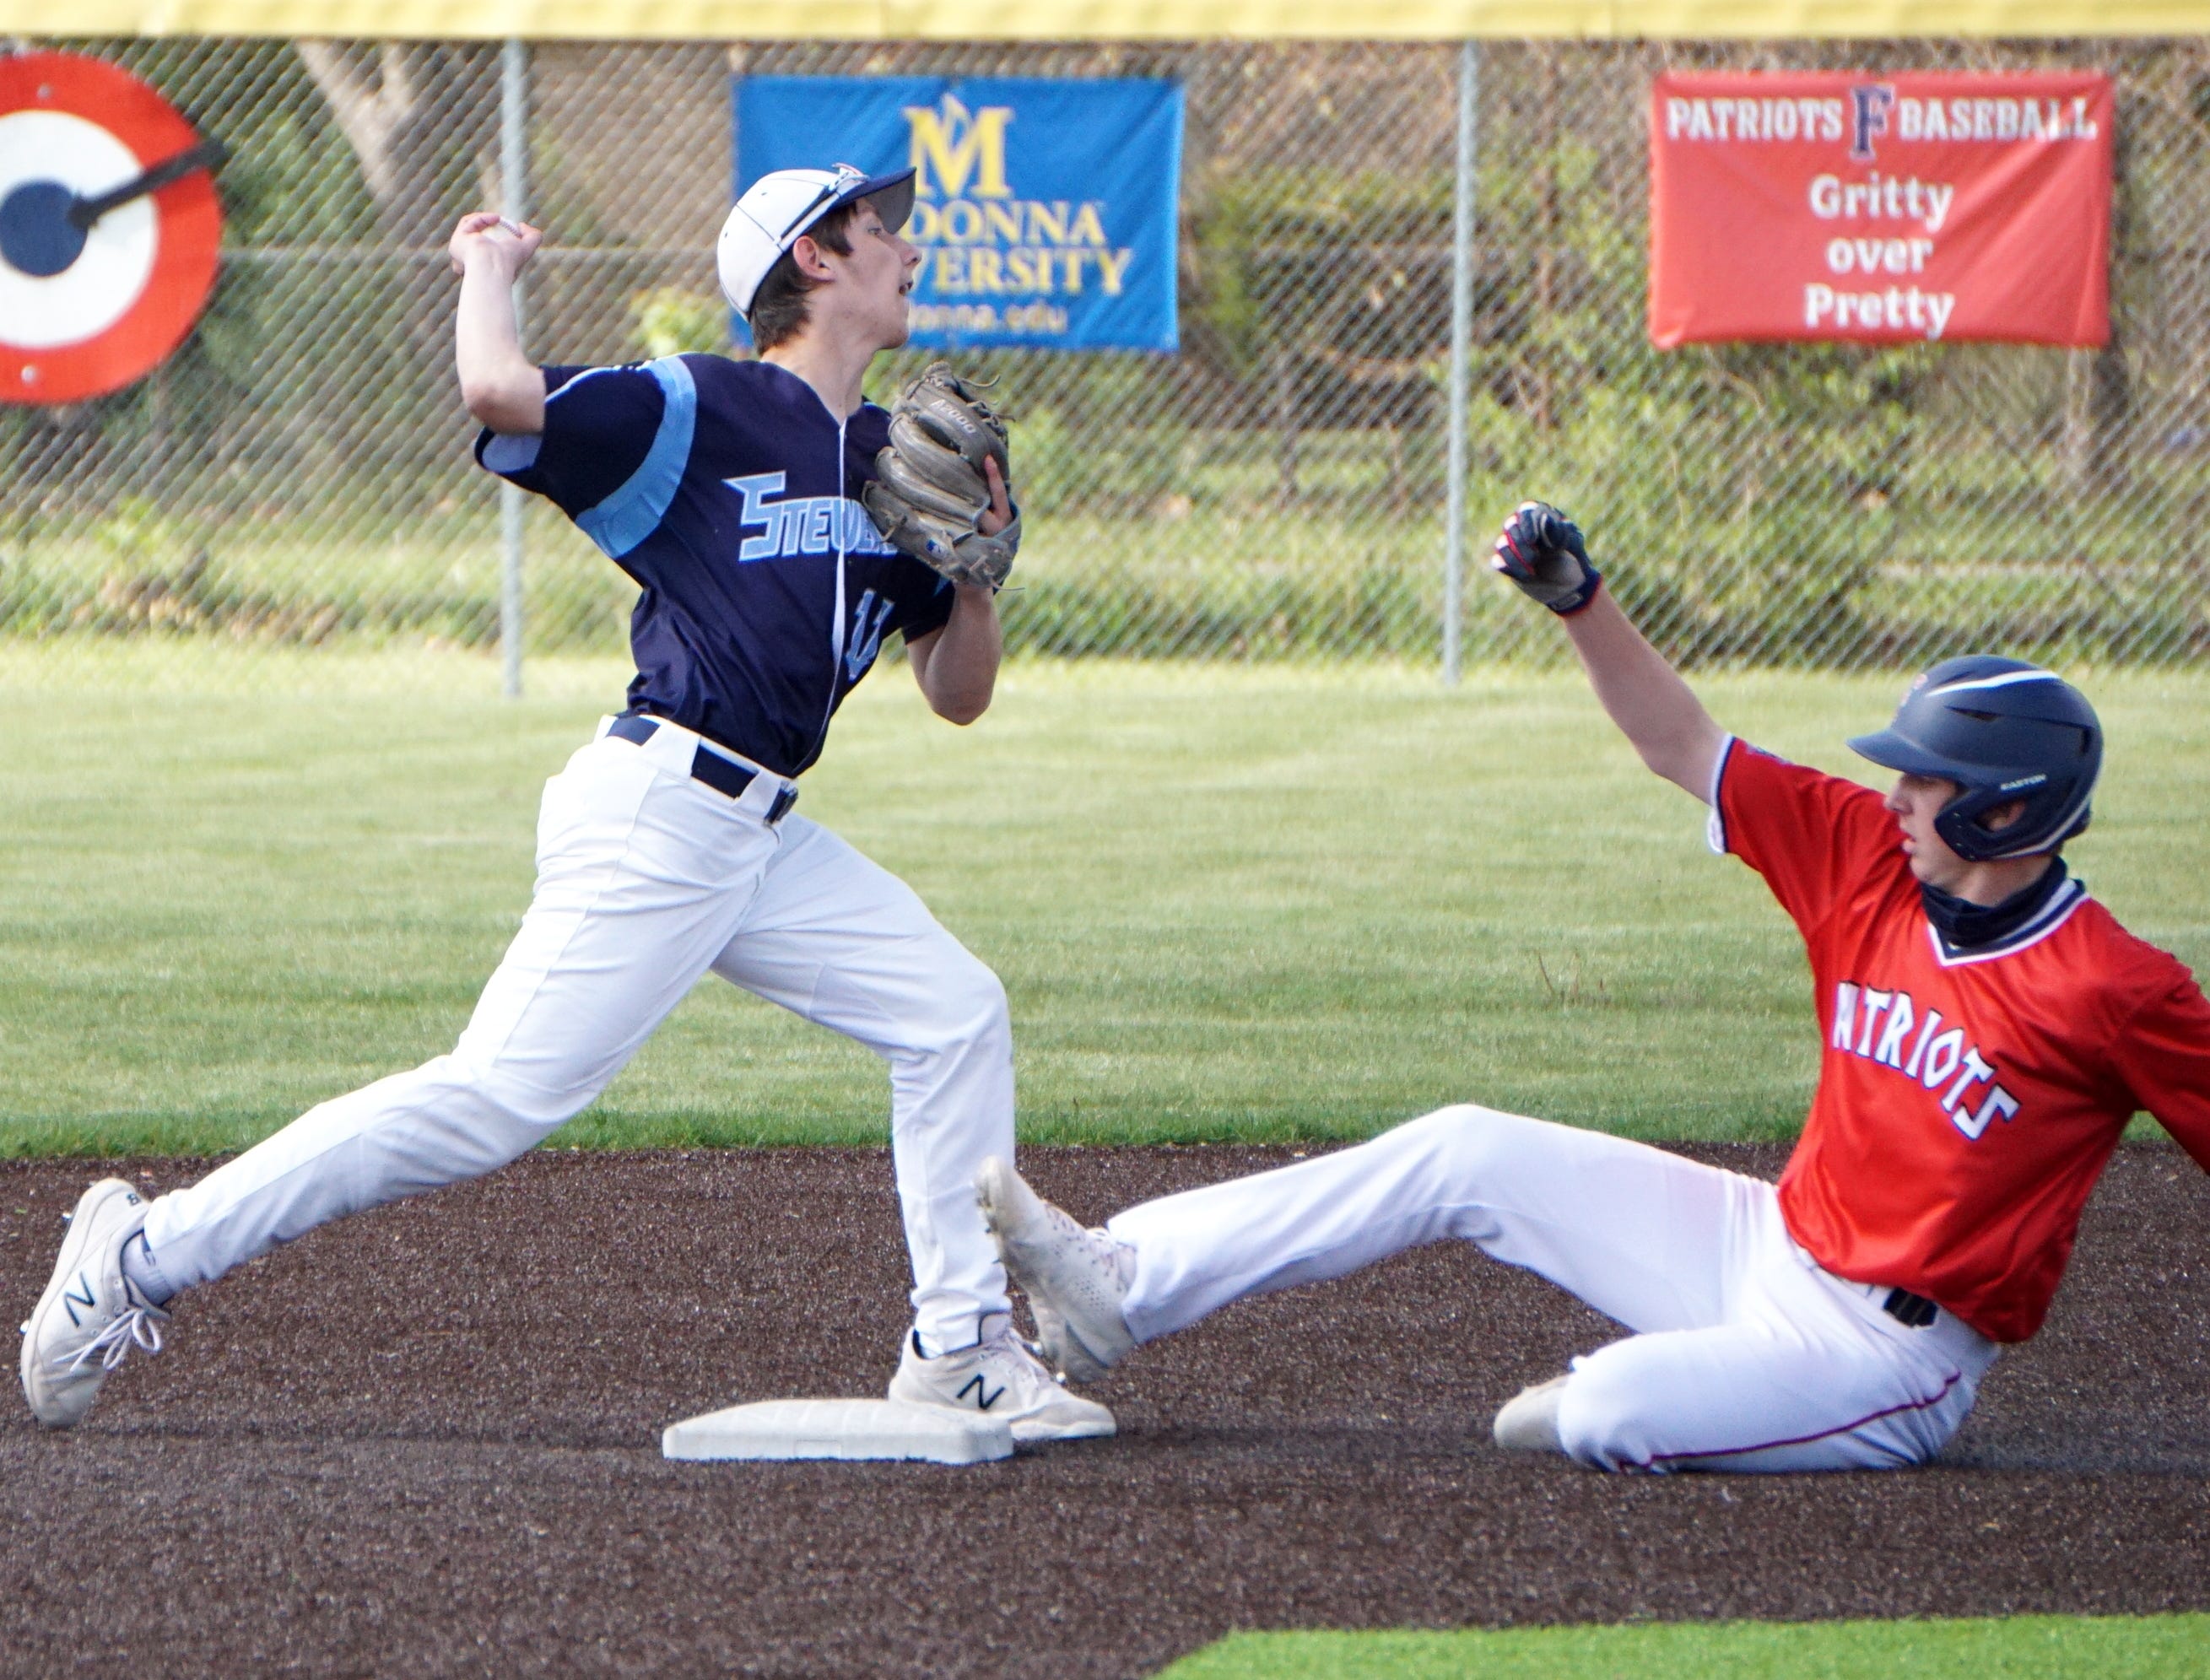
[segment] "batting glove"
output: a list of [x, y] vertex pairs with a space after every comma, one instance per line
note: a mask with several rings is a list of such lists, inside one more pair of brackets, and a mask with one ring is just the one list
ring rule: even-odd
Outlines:
[[1492, 566], [1532, 598], [1562, 617], [1580, 611], [1596, 596], [1602, 577], [1589, 559], [1581, 531], [1565, 513], [1542, 501], [1524, 502], [1505, 524], [1495, 546]]

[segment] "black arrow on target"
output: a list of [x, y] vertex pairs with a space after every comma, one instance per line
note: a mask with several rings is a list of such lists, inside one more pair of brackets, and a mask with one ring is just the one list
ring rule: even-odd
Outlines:
[[69, 269], [81, 255], [89, 230], [104, 216], [135, 199], [156, 191], [198, 170], [217, 171], [229, 160], [229, 150], [219, 141], [207, 140], [145, 170], [115, 188], [87, 198], [58, 182], [44, 180], [24, 183], [0, 198], [0, 260], [32, 277], [49, 277]]
[[76, 197], [67, 215], [69, 224], [79, 231], [89, 231], [99, 220], [113, 210], [138, 197], [153, 193], [198, 170], [218, 171], [231, 155], [221, 142], [210, 139], [143, 171], [141, 174], [106, 192], [91, 198]]

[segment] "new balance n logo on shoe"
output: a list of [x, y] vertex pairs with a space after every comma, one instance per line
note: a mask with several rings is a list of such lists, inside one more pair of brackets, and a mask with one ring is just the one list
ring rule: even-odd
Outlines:
[[982, 1375], [979, 1373], [958, 1391], [957, 1398], [963, 1401], [968, 1399], [970, 1390], [975, 1393], [977, 1408], [987, 1411], [1005, 1391], [1002, 1386], [993, 1393], [987, 1390]]
[[68, 1310], [73, 1325], [82, 1326], [82, 1320], [76, 1311], [79, 1304], [89, 1310], [96, 1306], [96, 1296], [88, 1279], [88, 1275], [80, 1272], [79, 1286], [84, 1291], [81, 1296], [73, 1290], [64, 1291], [63, 1300]]

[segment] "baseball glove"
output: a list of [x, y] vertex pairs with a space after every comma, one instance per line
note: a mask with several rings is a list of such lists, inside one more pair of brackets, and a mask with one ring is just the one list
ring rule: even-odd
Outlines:
[[933, 363], [900, 394], [891, 408], [890, 443], [876, 455], [878, 478], [861, 491], [866, 508], [888, 541], [955, 583], [1001, 588], [1017, 553], [1020, 534], [1018, 516], [999, 532], [985, 535], [977, 524], [992, 503], [984, 463], [993, 459], [1010, 488], [1007, 428], [974, 387], [944, 362]]

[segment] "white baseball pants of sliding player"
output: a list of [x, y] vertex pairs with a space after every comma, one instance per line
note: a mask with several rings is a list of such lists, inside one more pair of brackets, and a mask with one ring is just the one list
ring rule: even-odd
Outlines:
[[916, 1326], [933, 1353], [974, 1344], [981, 1315], [1008, 1310], [1003, 1272], [975, 1203], [972, 1181], [983, 1160], [1014, 1149], [1014, 1092], [1008, 1005], [998, 978], [933, 919], [913, 891], [827, 830], [793, 813], [773, 827], [764, 819], [784, 782], [762, 774], [734, 801], [687, 774], [698, 737], [666, 723], [642, 745], [601, 734], [547, 783], [540, 813], [535, 893], [520, 928], [452, 1053], [321, 1105], [193, 1186], [154, 1201], [145, 1230], [155, 1268], [176, 1288], [196, 1286], [335, 1218], [483, 1174], [514, 1159], [589, 1105], [707, 970], [871, 1048], [890, 1065], [893, 1163], [913, 1269]]
[[1282, 1169], [1144, 1203], [1111, 1219], [1108, 1232], [1135, 1250], [1135, 1272], [1123, 1311], [1138, 1342], [1167, 1335], [1243, 1296], [1338, 1277], [1414, 1246], [1451, 1237], [1471, 1242], [1498, 1260], [1533, 1270], [1636, 1333], [1573, 1361], [1557, 1413], [1561, 1443], [1574, 1459], [1605, 1470], [1785, 1471], [1899, 1467], [1929, 1460], [1962, 1423], [1997, 1346], [1943, 1311], [1929, 1327], [1911, 1329], [1881, 1310], [1887, 1290], [1825, 1272], [1787, 1235], [1773, 1186], [1627, 1140], [1470, 1106], [1453, 1106], [1405, 1124], [1366, 1144]]

